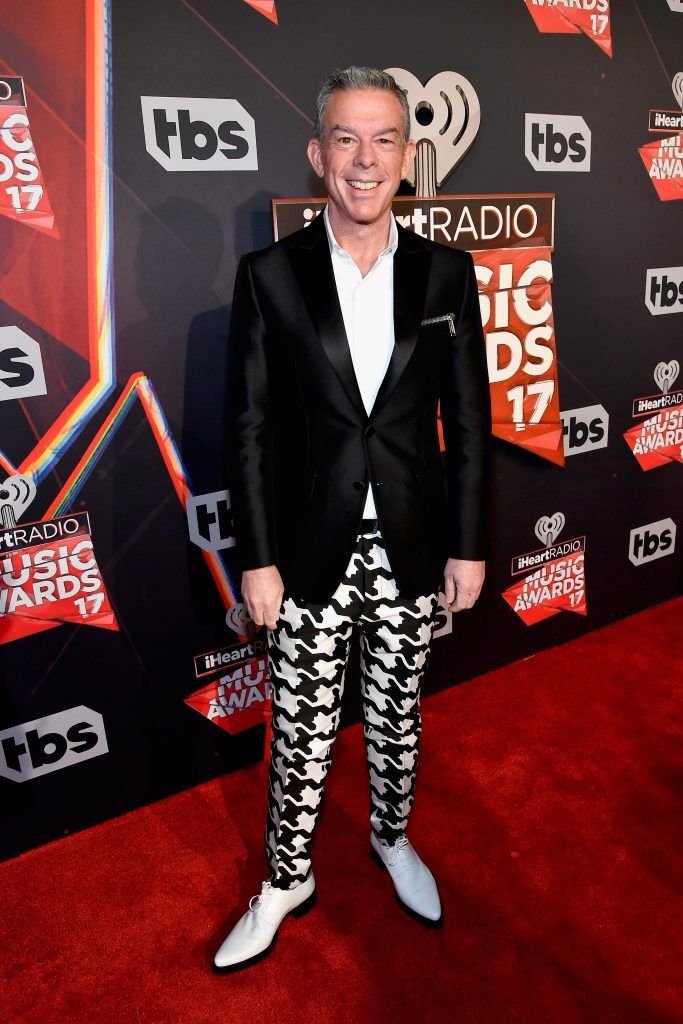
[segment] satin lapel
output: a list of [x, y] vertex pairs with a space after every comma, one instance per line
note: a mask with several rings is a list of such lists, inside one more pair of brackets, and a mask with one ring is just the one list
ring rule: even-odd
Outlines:
[[352, 402], [365, 421], [367, 416], [354, 369], [335, 282], [327, 234], [321, 213], [306, 231], [305, 243], [288, 251], [297, 281], [316, 331], [327, 356]]
[[415, 348], [424, 308], [431, 258], [431, 251], [414, 246], [410, 239], [411, 233], [399, 225], [399, 242], [394, 255], [394, 280], [393, 285], [394, 307], [394, 346], [388, 366], [368, 418], [373, 419], [387, 400], [403, 372]]

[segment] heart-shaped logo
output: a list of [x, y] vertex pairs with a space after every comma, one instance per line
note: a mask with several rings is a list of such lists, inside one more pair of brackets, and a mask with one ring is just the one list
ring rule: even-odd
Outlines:
[[674, 76], [672, 80], [672, 90], [675, 97], [680, 106], [683, 108], [683, 71], [678, 71]]
[[565, 526], [565, 516], [562, 512], [557, 512], [551, 516], [544, 516], [539, 519], [535, 526], [535, 533], [539, 540], [547, 547], [551, 545], [557, 538]]
[[239, 634], [245, 635], [252, 640], [261, 627], [257, 626], [248, 614], [244, 604], [240, 603], [235, 603], [226, 614], [226, 623], [230, 629]]
[[669, 363], [661, 362], [656, 365], [654, 372], [654, 380], [664, 394], [667, 394], [676, 380], [680, 370], [680, 366], [677, 360], [673, 359]]
[[36, 492], [36, 486], [32, 477], [20, 475], [14, 475], [7, 478], [0, 488], [0, 527], [5, 528], [13, 528], [34, 499]]
[[416, 194], [423, 197], [436, 196], [436, 187], [440, 186], [466, 154], [476, 137], [480, 123], [480, 109], [478, 97], [471, 83], [456, 71], [445, 71], [438, 73], [424, 86], [413, 74], [401, 68], [386, 69], [405, 93], [411, 110], [411, 136], [417, 145], [416, 158], [407, 176], [408, 183], [416, 186]]

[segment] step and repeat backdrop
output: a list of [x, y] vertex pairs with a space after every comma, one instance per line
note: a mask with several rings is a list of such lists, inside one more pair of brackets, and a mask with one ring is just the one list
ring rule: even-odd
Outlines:
[[[455, 616], [440, 608], [425, 694], [446, 688], [671, 598], [681, 590], [683, 497], [683, 4], [680, 0], [426, 0], [146, 0], [82, 0], [64, 6], [32, 0], [0, 14], [0, 783], [3, 823], [0, 857], [7, 857], [264, 758], [270, 701], [266, 637], [247, 620], [242, 604], [226, 476], [224, 374], [233, 282], [239, 256], [313, 222], [325, 199], [305, 157], [319, 81], [332, 69], [362, 63], [390, 70], [410, 99], [417, 149], [415, 169], [394, 200], [397, 219], [422, 235], [472, 252], [477, 271], [493, 407], [494, 463], [492, 552], [483, 595], [474, 610]], [[357, 637], [347, 677], [345, 724], [358, 719]], [[453, 743], [467, 722], [453, 722]]]

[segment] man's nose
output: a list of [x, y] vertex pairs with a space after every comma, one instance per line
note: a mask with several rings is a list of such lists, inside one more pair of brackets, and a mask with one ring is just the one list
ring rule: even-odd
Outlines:
[[358, 149], [355, 162], [364, 167], [371, 167], [376, 161], [376, 154], [371, 142], [369, 141], [365, 143], [361, 142]]

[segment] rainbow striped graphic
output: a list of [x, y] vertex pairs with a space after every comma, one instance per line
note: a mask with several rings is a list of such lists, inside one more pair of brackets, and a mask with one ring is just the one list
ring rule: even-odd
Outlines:
[[17, 467], [0, 451], [0, 464], [8, 472], [31, 476], [36, 484], [53, 469], [114, 389], [114, 337], [112, 303], [112, 261], [111, 116], [110, 17], [109, 0], [91, 0], [86, 6], [86, 138], [85, 153], [87, 208], [88, 298], [89, 379], [23, 461]]
[[[9, 475], [20, 474], [31, 477], [37, 485], [56, 465], [115, 389], [115, 337], [113, 317], [113, 278], [111, 120], [112, 83], [111, 78], [111, 0], [90, 0], [86, 4], [86, 166], [88, 278], [87, 287], [88, 315], [89, 379], [18, 467], [0, 450], [0, 465]], [[178, 498], [184, 510], [193, 491], [185, 468], [150, 380], [141, 372], [133, 374], [78, 463], [43, 516], [45, 520], [68, 510], [136, 399], [140, 399]], [[230, 576], [219, 554], [203, 551], [211, 575], [227, 610], [231, 609], [237, 600]]]
[[[151, 382], [143, 373], [139, 372], [132, 375], [121, 394], [72, 472], [47, 510], [43, 518], [49, 518], [62, 514], [71, 507], [76, 497], [131, 408], [136, 398], [140, 399], [166, 467], [181, 505], [185, 511], [188, 499], [193, 493], [186, 470]], [[219, 553], [202, 550], [209, 570], [227, 610], [233, 606], [237, 601], [230, 576]]]

